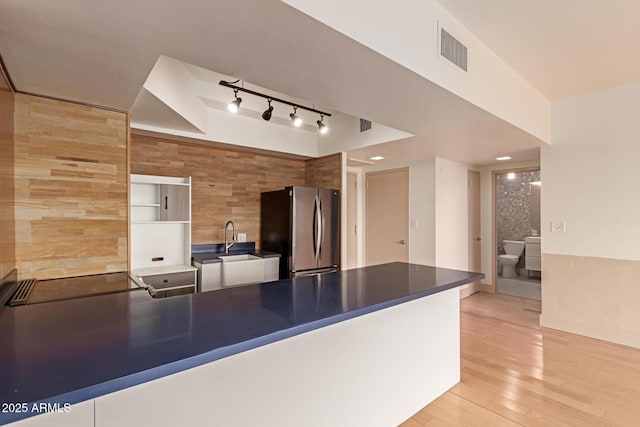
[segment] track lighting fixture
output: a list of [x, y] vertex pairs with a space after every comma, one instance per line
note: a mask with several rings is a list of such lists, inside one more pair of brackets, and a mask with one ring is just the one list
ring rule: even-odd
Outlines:
[[319, 116], [322, 117], [317, 122], [320, 134], [326, 134], [328, 131], [329, 130], [326, 124], [323, 123], [324, 116], [323, 115]]
[[319, 131], [322, 135], [328, 132], [328, 126], [322, 122], [325, 116], [329, 117], [332, 115], [329, 113], [300, 105], [278, 98], [260, 93], [234, 84], [240, 81], [229, 82], [222, 80], [218, 84], [233, 89], [235, 98], [228, 106], [229, 111], [233, 112], [237, 112], [242, 99], [237, 96], [238, 91], [244, 92], [249, 94], [267, 99], [269, 106], [262, 114], [262, 118], [268, 122], [271, 118], [274, 107], [271, 104], [272, 100], [293, 107], [293, 113], [289, 114], [294, 126], [299, 127], [302, 125], [302, 120], [297, 114], [297, 109], [300, 108], [320, 115], [320, 120], [317, 121]]
[[296, 127], [300, 127], [302, 124], [302, 119], [296, 114], [297, 108], [295, 105], [293, 108], [293, 113], [292, 113], [289, 115], [291, 119], [294, 126]]
[[271, 106], [271, 99], [268, 99], [268, 109], [263, 112], [262, 115], [263, 120], [268, 121], [271, 119], [273, 110], [274, 108], [275, 107]]
[[242, 102], [242, 99], [237, 96], [238, 90], [239, 89], [235, 89], [234, 91], [234, 95], [235, 99], [231, 102], [229, 103], [227, 108], [230, 112], [235, 113], [239, 110], [240, 103]]

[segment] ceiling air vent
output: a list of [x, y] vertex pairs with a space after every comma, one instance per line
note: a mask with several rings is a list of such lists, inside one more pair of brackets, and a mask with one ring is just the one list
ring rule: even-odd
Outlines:
[[372, 122], [368, 120], [361, 118], [360, 119], [360, 133], [370, 130], [372, 126]]
[[440, 47], [440, 53], [441, 55], [466, 72], [467, 70], [467, 47], [465, 46], [445, 30], [441, 28]]

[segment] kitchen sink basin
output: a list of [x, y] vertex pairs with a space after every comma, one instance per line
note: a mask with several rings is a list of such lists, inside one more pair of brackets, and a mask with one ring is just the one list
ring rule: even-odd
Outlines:
[[260, 283], [264, 281], [264, 259], [250, 254], [241, 254], [239, 255], [231, 255], [219, 256], [222, 260], [222, 286], [232, 286], [244, 284]]

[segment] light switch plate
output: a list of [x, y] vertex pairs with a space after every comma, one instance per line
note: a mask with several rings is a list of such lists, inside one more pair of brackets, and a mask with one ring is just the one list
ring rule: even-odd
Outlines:
[[238, 242], [246, 242], [247, 240], [247, 234], [245, 233], [238, 233]]
[[566, 222], [562, 221], [552, 221], [551, 224], [550, 231], [553, 232], [559, 232], [564, 233], [566, 230]]

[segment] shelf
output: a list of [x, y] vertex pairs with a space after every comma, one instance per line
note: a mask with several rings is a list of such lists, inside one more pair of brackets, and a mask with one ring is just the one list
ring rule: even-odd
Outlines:
[[160, 205], [159, 203], [141, 204], [137, 204], [135, 203], [130, 205], [133, 207], [160, 207]]

